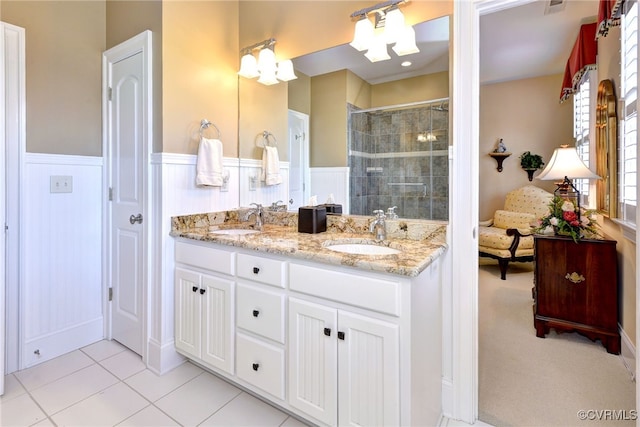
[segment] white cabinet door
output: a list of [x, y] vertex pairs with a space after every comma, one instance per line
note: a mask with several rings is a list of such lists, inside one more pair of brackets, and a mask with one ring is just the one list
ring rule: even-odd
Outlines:
[[233, 342], [234, 320], [233, 302], [234, 282], [208, 275], [202, 275], [200, 291], [198, 293], [202, 302], [202, 352], [201, 357], [204, 362], [233, 374], [234, 362], [234, 347]]
[[175, 268], [175, 344], [176, 348], [200, 358], [201, 328], [201, 296], [199, 292], [200, 288], [200, 275], [191, 271], [179, 268]]
[[336, 352], [337, 320], [337, 310], [293, 298], [289, 298], [289, 402], [292, 406], [329, 425], [336, 425], [337, 419], [337, 356]]
[[338, 410], [340, 426], [394, 426], [400, 424], [399, 377], [399, 336], [398, 325], [347, 312], [338, 311], [339, 334], [338, 345]]

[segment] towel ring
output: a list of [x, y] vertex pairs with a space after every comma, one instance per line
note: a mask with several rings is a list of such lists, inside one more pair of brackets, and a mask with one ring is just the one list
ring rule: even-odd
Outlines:
[[271, 133], [266, 130], [262, 132], [262, 135], [264, 140], [263, 142], [263, 146], [265, 146], [265, 147], [269, 145], [269, 137], [271, 136], [273, 140], [273, 146], [277, 146], [277, 141], [275, 136]]
[[220, 139], [221, 135], [221, 133], [218, 127], [213, 123], [206, 119], [202, 119], [201, 121], [199, 134], [202, 139], [204, 130], [212, 126], [216, 129], [217, 133], [217, 138]]

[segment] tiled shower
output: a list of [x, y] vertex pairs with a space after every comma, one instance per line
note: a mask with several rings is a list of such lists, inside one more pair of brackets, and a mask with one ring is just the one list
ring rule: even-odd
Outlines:
[[449, 201], [449, 167], [448, 162], [449, 126], [448, 99], [440, 99], [412, 105], [360, 110], [349, 104], [349, 121], [350, 213], [356, 215], [371, 215], [374, 210], [396, 206], [396, 212], [400, 218], [447, 220]]

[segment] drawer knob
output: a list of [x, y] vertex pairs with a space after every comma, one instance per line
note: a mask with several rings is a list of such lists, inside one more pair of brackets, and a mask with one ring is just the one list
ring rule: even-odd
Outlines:
[[345, 333], [340, 331], [338, 333], [338, 339], [343, 340], [345, 340]]
[[207, 290], [203, 288], [201, 289], [200, 290], [200, 294], [203, 295], [206, 291]]
[[252, 313], [253, 317], [257, 317], [256, 318], [258, 317], [260, 313], [259, 310], [253, 310]]
[[198, 288], [197, 286], [193, 286], [192, 289], [193, 292], [197, 292]]
[[578, 272], [574, 272], [572, 273], [567, 273], [565, 277], [565, 279], [566, 279], [575, 284], [581, 283], [582, 282], [586, 280], [586, 279], [583, 275], [576, 273]]
[[331, 329], [329, 328], [324, 328], [324, 335], [327, 336], [331, 336]]
[[253, 272], [254, 274], [258, 274], [260, 270], [259, 267], [253, 267]]
[[252, 368], [254, 371], [258, 371], [259, 367], [259, 364], [258, 363], [254, 363], [252, 364]]

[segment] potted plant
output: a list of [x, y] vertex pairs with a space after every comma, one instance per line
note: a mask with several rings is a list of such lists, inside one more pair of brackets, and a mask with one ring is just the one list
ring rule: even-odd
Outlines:
[[527, 172], [529, 181], [532, 181], [534, 171], [538, 170], [543, 168], [544, 164], [543, 160], [541, 156], [537, 154], [533, 154], [529, 151], [525, 151], [520, 157], [521, 167]]

